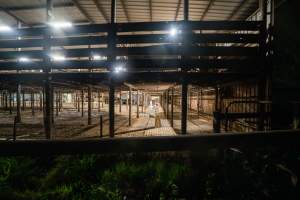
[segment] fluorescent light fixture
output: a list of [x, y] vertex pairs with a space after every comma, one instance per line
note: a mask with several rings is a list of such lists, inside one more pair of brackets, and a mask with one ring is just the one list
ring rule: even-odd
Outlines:
[[124, 72], [128, 70], [122, 66], [118, 66], [114, 68], [114, 72], [117, 73]]
[[54, 60], [52, 61], [64, 61], [65, 59], [66, 58], [62, 55], [53, 55], [50, 57]]
[[20, 62], [30, 62], [30, 59], [26, 57], [21, 57], [17, 60]]
[[0, 32], [8, 32], [12, 31], [12, 28], [10, 26], [4, 25], [0, 25]]
[[62, 28], [71, 28], [73, 26], [71, 22], [59, 21], [55, 22], [50, 22], [49, 25], [54, 28], [59, 28], [57, 29]]
[[175, 37], [179, 32], [180, 31], [176, 28], [174, 27], [170, 29], [169, 34], [173, 37]]

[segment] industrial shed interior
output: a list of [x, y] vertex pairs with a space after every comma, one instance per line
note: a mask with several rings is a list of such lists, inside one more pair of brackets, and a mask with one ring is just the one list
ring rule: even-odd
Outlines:
[[[247, 0], [32, 0], [0, 0], [0, 138], [4, 140], [47, 139], [74, 139], [108, 137], [194, 135], [223, 133], [263, 131], [298, 128], [299, 124], [297, 108], [299, 101], [292, 97], [281, 102], [275, 97], [287, 96], [288, 90], [276, 86], [272, 77], [274, 51], [272, 47], [276, 5], [280, 7], [280, 1]], [[284, 102], [285, 107], [280, 106]]]

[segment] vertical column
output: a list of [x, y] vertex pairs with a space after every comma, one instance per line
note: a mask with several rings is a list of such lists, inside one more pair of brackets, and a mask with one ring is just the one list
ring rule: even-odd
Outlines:
[[31, 92], [31, 104], [32, 116], [36, 115], [35, 114], [34, 101], [35, 101], [34, 96], [34, 92]]
[[144, 113], [144, 106], [145, 96], [144, 92], [142, 92], [142, 113]]
[[98, 112], [100, 112], [101, 108], [100, 110], [101, 104], [101, 94], [99, 90], [98, 92]]
[[18, 84], [17, 87], [17, 110], [16, 123], [20, 123], [21, 121], [21, 84]]
[[174, 88], [171, 88], [171, 127], [174, 127]]
[[114, 25], [116, 21], [116, 0], [111, 0], [111, 26], [110, 30], [108, 34], [109, 41], [108, 42], [109, 56], [110, 70], [111, 78], [110, 76], [109, 93], [109, 133], [110, 137], [114, 137], [114, 112], [115, 112], [114, 108], [115, 88], [115, 84], [113, 78], [113, 67], [115, 59], [116, 35], [116, 30]]
[[166, 118], [169, 119], [169, 88], [166, 92]]
[[[45, 102], [45, 103], [44, 126], [46, 138], [51, 140], [52, 132], [52, 123], [53, 113], [52, 106], [53, 102], [52, 98], [53, 96], [51, 86], [51, 77], [49, 73], [51, 70], [51, 61], [49, 56], [48, 55], [50, 54], [51, 46], [49, 45], [49, 41], [51, 37], [49, 32], [46, 32], [44, 36], [45, 42], [44, 49], [45, 53], [44, 60], [44, 66], [45, 64], [44, 70], [43, 70], [46, 75], [46, 79], [44, 80]], [[52, 0], [47, 0], [46, 13], [47, 22], [51, 21], [52, 11]]]
[[22, 95], [22, 110], [25, 110], [25, 103], [26, 105], [25, 98], [25, 93], [23, 90]]
[[129, 88], [129, 126], [131, 126], [131, 116], [132, 102], [132, 90], [133, 89]]
[[109, 133], [110, 137], [114, 137], [114, 107], [115, 91], [115, 86], [113, 81], [112, 79], [109, 87]]
[[59, 112], [59, 100], [60, 102], [59, 92], [56, 92], [55, 95], [55, 105], [56, 103], [55, 107], [56, 111], [56, 116], [58, 116]]
[[42, 97], [43, 93], [41, 90], [39, 93], [39, 110], [42, 111], [43, 109], [43, 95]]
[[181, 132], [182, 134], [186, 134], [187, 132], [187, 100], [188, 86], [187, 81], [184, 79], [182, 82], [181, 95], [182, 93], [181, 108]]
[[119, 107], [119, 111], [121, 114], [122, 108], [122, 92], [120, 88], [120, 90], [119, 97], [120, 95], [119, 104], [120, 104]]
[[[181, 108], [181, 134], [186, 134], [187, 132], [187, 99], [188, 85], [186, 75], [187, 67], [185, 62], [186, 58], [185, 51], [186, 51], [188, 47], [187, 42], [187, 33], [186, 35], [187, 30], [185, 30], [184, 33], [184, 37], [183, 46], [184, 44], [183, 51], [184, 49], [183, 55], [182, 62], [183, 60], [182, 67], [182, 88], [181, 95], [182, 93]], [[187, 22], [189, 21], [189, 0], [184, 0], [184, 21]]]
[[199, 103], [200, 97], [200, 89], [198, 86], [197, 97], [197, 116], [199, 119], [200, 115], [200, 101]]
[[137, 95], [136, 99], [137, 107], [137, 118], [139, 118], [139, 90], [137, 90]]
[[10, 90], [9, 92], [9, 111], [11, 115], [12, 113], [12, 94]]
[[7, 97], [8, 99], [7, 92], [6, 90], [5, 95], [5, 99], [4, 97], [5, 103], [5, 110], [9, 109], [8, 108], [8, 102]]
[[80, 112], [80, 93], [77, 92], [77, 112]]
[[[17, 97], [16, 95], [17, 103], [17, 110], [16, 123], [20, 123], [21, 121], [21, 86], [20, 82], [18, 82], [17, 87], [17, 95], [16, 93]], [[22, 22], [18, 21], [18, 28], [21, 28], [21, 23]], [[22, 37], [17, 37], [18, 40], [22, 39], [20, 38]], [[16, 49], [19, 51], [21, 51], [21, 48]], [[16, 71], [19, 73], [19, 70]]]
[[91, 113], [91, 105], [92, 107], [91, 103], [92, 97], [91, 98], [92, 93], [91, 95], [92, 91], [91, 93], [91, 88], [92, 87], [88, 86], [88, 125], [91, 125], [92, 124]]
[[101, 107], [104, 108], [104, 93], [101, 93]]
[[217, 86], [215, 89], [215, 106], [214, 110], [215, 110], [213, 114], [214, 119], [213, 120], [213, 127], [214, 133], [220, 133], [221, 124], [219, 105], [219, 89]]
[[63, 96], [61, 90], [59, 93], [59, 111], [60, 113], [63, 107], [63, 97], [62, 99]]
[[81, 90], [81, 117], [84, 117], [84, 90]]

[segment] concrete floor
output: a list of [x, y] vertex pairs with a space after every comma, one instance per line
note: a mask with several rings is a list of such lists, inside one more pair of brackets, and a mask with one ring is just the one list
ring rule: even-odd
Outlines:
[[[122, 105], [122, 113], [119, 112], [119, 105], [115, 105], [115, 133], [116, 137], [149, 136], [166, 136], [175, 135], [180, 132], [181, 121], [180, 120], [180, 108], [175, 108], [174, 117], [174, 130], [171, 126], [169, 120], [166, 119], [163, 111], [160, 106], [154, 107], [145, 107], [142, 113], [142, 107], [139, 108], [140, 112], [139, 119], [136, 114], [137, 108], [136, 104], [132, 106], [132, 125], [128, 126], [128, 105]], [[87, 109], [84, 110], [84, 117], [81, 117], [81, 113], [71, 105], [65, 105], [57, 117], [54, 111], [54, 118], [53, 139], [60, 139], [67, 138], [69, 139], [96, 138], [100, 136], [100, 120], [97, 104], [93, 105], [92, 120], [92, 125], [87, 125]], [[43, 116], [41, 111], [37, 108], [33, 117], [30, 109], [29, 108], [22, 112], [22, 122], [17, 129], [17, 139], [28, 139], [30, 138], [41, 139], [45, 138], [43, 126]], [[212, 132], [212, 122], [204, 118], [198, 118], [194, 116], [194, 113], [189, 112], [187, 127], [188, 134], [198, 134]], [[13, 130], [13, 120], [15, 115], [15, 111], [11, 116], [7, 110], [6, 111], [0, 111], [0, 139], [7, 139], [12, 138]], [[109, 134], [108, 113], [108, 105], [104, 104], [100, 109], [103, 116], [103, 136], [107, 138]], [[159, 125], [155, 123], [155, 116], [159, 116]]]

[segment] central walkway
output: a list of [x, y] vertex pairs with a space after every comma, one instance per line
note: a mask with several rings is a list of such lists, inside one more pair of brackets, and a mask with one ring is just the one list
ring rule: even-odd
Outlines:
[[[130, 137], [137, 136], [135, 137], [148, 136], [171, 136], [176, 135], [175, 131], [170, 125], [167, 119], [165, 119], [163, 111], [160, 105], [152, 106], [148, 106], [142, 113], [142, 106], [139, 107], [140, 112], [139, 114], [139, 118], [137, 118], [136, 110], [137, 106], [136, 105], [132, 106], [132, 124], [130, 127], [128, 124], [128, 109], [126, 105], [122, 105], [122, 110], [120, 114], [119, 110], [119, 106], [115, 106], [115, 137]], [[84, 138], [99, 137], [100, 133], [99, 125], [88, 130], [83, 132], [75, 138]], [[103, 130], [103, 136], [108, 138], [108, 121], [106, 117], [104, 117]]]

